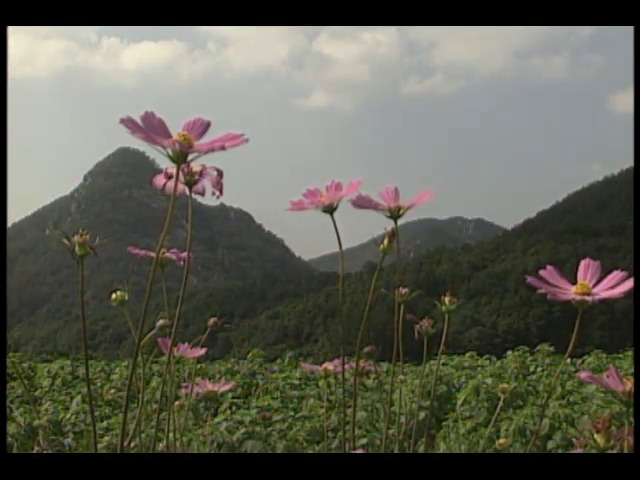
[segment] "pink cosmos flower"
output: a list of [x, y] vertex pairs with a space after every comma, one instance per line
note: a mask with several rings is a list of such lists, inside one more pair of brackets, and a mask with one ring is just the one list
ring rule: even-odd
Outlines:
[[[181, 343], [173, 347], [173, 355], [177, 357], [194, 358], [198, 358], [204, 355], [207, 351], [207, 347], [193, 347], [187, 343]], [[170, 337], [162, 337], [157, 340], [159, 348], [165, 355], [168, 354], [171, 341]]]
[[546, 294], [549, 300], [560, 301], [578, 301], [591, 303], [604, 300], [620, 298], [634, 287], [634, 277], [628, 278], [630, 273], [616, 269], [600, 281], [601, 275], [601, 262], [586, 258], [580, 261], [577, 273], [577, 282], [574, 286], [562, 275], [556, 267], [549, 265], [537, 272], [543, 280], [532, 276], [526, 276], [526, 283], [538, 288], [537, 292]]
[[352, 453], [367, 453], [365, 449], [359, 448], [361, 449], [357, 449], [350, 452]]
[[290, 201], [290, 206], [287, 210], [291, 211], [320, 210], [324, 213], [333, 214], [337, 209], [341, 201], [358, 190], [362, 184], [362, 181], [352, 181], [343, 188], [342, 182], [332, 180], [326, 187], [324, 192], [318, 188], [307, 189], [302, 195], [302, 199]]
[[[197, 164], [190, 162], [180, 167], [180, 172], [176, 194], [179, 195], [184, 193], [190, 189], [194, 195], [205, 196], [207, 192], [207, 187], [211, 188], [211, 194], [219, 198], [223, 195], [223, 171], [216, 167]], [[152, 185], [157, 189], [162, 190], [169, 195], [173, 192], [175, 179], [176, 179], [177, 167], [164, 168], [166, 169], [152, 178]]]
[[600, 387], [617, 393], [629, 397], [633, 395], [634, 387], [634, 382], [633, 378], [624, 379], [618, 369], [611, 364], [608, 369], [601, 377], [587, 371], [582, 371], [577, 374], [578, 378], [588, 383], [594, 384]]
[[229, 391], [236, 386], [236, 382], [228, 382], [223, 378], [214, 384], [207, 379], [197, 378], [193, 384], [189, 383], [183, 383], [181, 391], [182, 394], [188, 394], [193, 392], [196, 395], [212, 396]]
[[401, 202], [400, 197], [400, 193], [398, 187], [386, 187], [378, 194], [383, 202], [379, 202], [367, 195], [358, 194], [351, 202], [354, 207], [360, 209], [368, 209], [377, 211], [394, 221], [398, 220], [411, 209], [429, 201], [434, 197], [435, 193], [431, 191], [424, 191], [420, 192], [411, 200], [407, 202]]
[[[166, 265], [167, 261], [173, 261], [179, 266], [184, 266], [187, 256], [193, 258], [193, 254], [188, 254], [177, 249], [174, 248], [169, 250], [163, 249], [160, 252], [160, 265], [163, 269]], [[126, 247], [128, 252], [139, 257], [155, 258], [155, 252], [138, 248], [134, 246]]]
[[233, 133], [226, 133], [211, 140], [200, 142], [209, 130], [211, 125], [211, 121], [198, 117], [193, 118], [185, 122], [179, 132], [172, 134], [164, 120], [153, 112], [145, 111], [141, 116], [139, 122], [130, 116], [125, 117], [120, 119], [120, 123], [135, 137], [153, 146], [161, 148], [170, 160], [179, 165], [187, 161], [190, 154], [197, 154], [192, 160], [206, 154], [229, 149], [247, 143], [248, 139], [245, 134]]

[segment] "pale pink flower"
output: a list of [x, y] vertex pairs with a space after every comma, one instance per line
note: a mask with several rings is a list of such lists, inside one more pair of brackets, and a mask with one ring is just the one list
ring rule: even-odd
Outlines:
[[180, 165], [189, 160], [189, 155], [196, 154], [190, 161], [206, 154], [229, 149], [247, 143], [248, 139], [245, 134], [233, 133], [226, 133], [214, 139], [201, 142], [202, 138], [206, 135], [211, 125], [210, 121], [199, 117], [193, 118], [185, 122], [179, 132], [172, 134], [164, 120], [153, 112], [147, 111], [141, 115], [140, 122], [129, 116], [120, 119], [120, 123], [135, 137], [155, 147], [159, 147], [173, 163]]
[[630, 398], [633, 394], [634, 388], [634, 382], [633, 378], [624, 379], [618, 369], [612, 365], [610, 365], [608, 370], [601, 376], [597, 376], [591, 372], [586, 371], [582, 371], [577, 374], [578, 378], [588, 383], [594, 384], [600, 387], [617, 393]]
[[302, 195], [302, 199], [290, 201], [290, 206], [287, 210], [292, 211], [319, 210], [324, 213], [333, 214], [337, 209], [341, 201], [358, 190], [363, 183], [360, 181], [352, 181], [343, 188], [342, 182], [332, 180], [326, 187], [324, 192], [318, 188], [307, 189]]
[[[207, 351], [207, 347], [193, 347], [187, 343], [181, 343], [174, 346], [173, 355], [177, 357], [192, 358], [198, 358], [204, 355]], [[162, 337], [157, 340], [159, 348], [165, 355], [168, 354], [171, 341], [170, 337]]]
[[[163, 248], [160, 252], [160, 268], [165, 268], [167, 261], [173, 261], [179, 266], [184, 266], [187, 258], [189, 257], [193, 258], [193, 254], [188, 254], [177, 249], [174, 248], [169, 250]], [[154, 258], [155, 256], [155, 252], [138, 248], [139, 247], [130, 246], [126, 248], [128, 252], [139, 257]]]
[[228, 382], [223, 378], [214, 384], [207, 379], [197, 378], [193, 384], [189, 383], [183, 383], [181, 393], [185, 394], [194, 393], [195, 395], [212, 396], [229, 391], [236, 386], [236, 382]]
[[434, 197], [435, 193], [431, 191], [421, 191], [411, 200], [407, 202], [401, 202], [400, 197], [400, 193], [398, 187], [386, 187], [378, 194], [383, 202], [378, 202], [368, 195], [358, 194], [351, 202], [354, 207], [360, 209], [368, 209], [380, 212], [392, 220], [397, 221], [406, 213], [413, 208], [429, 201]]
[[629, 273], [625, 271], [615, 270], [601, 280], [601, 262], [586, 258], [580, 261], [577, 273], [577, 283], [573, 286], [556, 267], [549, 265], [537, 272], [543, 280], [532, 276], [526, 276], [526, 282], [537, 288], [537, 292], [546, 294], [549, 300], [560, 301], [576, 301], [592, 303], [604, 300], [620, 298], [634, 287], [634, 277], [629, 278]]
[[[197, 164], [191, 162], [180, 167], [180, 174], [178, 180], [178, 185], [176, 191], [176, 195], [181, 195], [190, 189], [194, 195], [205, 196], [209, 187], [213, 196], [220, 198], [223, 193], [223, 171], [216, 167]], [[167, 194], [172, 194], [176, 177], [177, 167], [164, 168], [162, 172], [153, 177], [152, 182], [153, 187], [163, 191]]]

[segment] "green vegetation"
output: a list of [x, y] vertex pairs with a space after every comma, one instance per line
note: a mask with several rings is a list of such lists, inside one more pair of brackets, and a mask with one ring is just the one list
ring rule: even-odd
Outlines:
[[[503, 234], [470, 246], [440, 247], [422, 254], [415, 253], [403, 265], [405, 285], [421, 292], [408, 303], [407, 312], [421, 318], [435, 313], [434, 301], [449, 290], [462, 301], [453, 322], [448, 352], [499, 355], [520, 345], [534, 347], [545, 341], [564, 352], [575, 314], [571, 307], [546, 301], [524, 282], [524, 277], [551, 263], [573, 276], [578, 261], [587, 255], [602, 261], [604, 270], [619, 268], [633, 272], [633, 166], [582, 189]], [[99, 256], [87, 264], [87, 309], [91, 354], [110, 359], [123, 358], [131, 353], [128, 330], [123, 314], [109, 305], [108, 294], [114, 288], [128, 281], [131, 304], [140, 305], [150, 262], [134, 258], [125, 251], [128, 244], [151, 249], [160, 230], [167, 199], [148, 185], [151, 177], [159, 171], [157, 165], [137, 149], [121, 148], [97, 164], [77, 189], [7, 228], [8, 337], [10, 350], [34, 354], [66, 355], [80, 352], [80, 326], [77, 318], [76, 271], [63, 249], [57, 229], [71, 232], [81, 225], [100, 237]], [[247, 212], [223, 204], [215, 207], [194, 204], [194, 257], [179, 338], [198, 336], [207, 319], [217, 314], [226, 320], [227, 329], [209, 342], [210, 358], [221, 358], [230, 354], [241, 355], [260, 347], [270, 359], [292, 350], [319, 360], [338, 353], [336, 326], [336, 273], [315, 271], [278, 239], [255, 222]], [[597, 348], [611, 353], [633, 345], [633, 293], [615, 302], [607, 302], [588, 309], [578, 345], [578, 355]], [[360, 272], [347, 275], [346, 339], [351, 342], [346, 351], [351, 354], [374, 267], [370, 262]], [[390, 358], [392, 300], [377, 290], [365, 343], [377, 346], [379, 360]], [[185, 203], [182, 197], [177, 204], [177, 215], [167, 245], [183, 247], [185, 240]], [[420, 232], [431, 220], [401, 223], [401, 235], [406, 234], [408, 245], [420, 240]], [[420, 345], [412, 340], [412, 325], [406, 321], [405, 357], [416, 362], [421, 358]], [[395, 275], [394, 264], [384, 267], [379, 286], [390, 291]], [[152, 297], [150, 322], [164, 311], [159, 286]], [[171, 296], [177, 293], [180, 275], [179, 268], [169, 268], [167, 282]]]
[[[505, 232], [504, 228], [483, 219], [469, 219], [461, 217], [452, 217], [446, 219], [424, 218], [411, 221], [402, 224], [399, 229], [403, 244], [403, 256], [413, 258], [440, 247], [452, 247], [475, 243], [491, 239]], [[377, 263], [379, 256], [379, 251], [378, 247], [385, 235], [381, 234], [364, 243], [345, 249], [345, 269], [348, 273], [362, 270], [369, 263]], [[337, 251], [309, 260], [309, 264], [320, 271], [338, 272], [339, 255]], [[393, 261], [395, 257], [387, 260], [388, 262]]]
[[[246, 358], [198, 364], [198, 375], [215, 381], [223, 377], [237, 383], [236, 387], [210, 401], [195, 399], [181, 450], [193, 452], [323, 452], [323, 381], [319, 375], [303, 371], [296, 355], [287, 355], [274, 362], [268, 362], [256, 351]], [[541, 346], [533, 352], [521, 347], [510, 352], [502, 359], [472, 353], [444, 357], [433, 407], [438, 428], [432, 451], [439, 452], [522, 452], [531, 435], [536, 418], [540, 392], [548, 390], [551, 374], [560, 359], [548, 346]], [[38, 362], [13, 354], [8, 361], [7, 402], [8, 406], [7, 447], [9, 452], [79, 452], [90, 450], [91, 441], [87, 425], [86, 400], [80, 358]], [[561, 376], [557, 393], [550, 405], [536, 451], [567, 452], [574, 448], [574, 440], [590, 435], [589, 423], [609, 413], [617, 426], [624, 422], [625, 410], [614, 394], [579, 380], [575, 373], [585, 370], [601, 373], [614, 363], [624, 375], [633, 375], [633, 349], [611, 355], [597, 350], [567, 366]], [[97, 399], [96, 407], [101, 452], [115, 452], [123, 398], [123, 389], [128, 363], [118, 361], [92, 361], [91, 368]], [[363, 377], [358, 413], [359, 439], [356, 447], [375, 452], [380, 443], [382, 407], [386, 393], [383, 380], [389, 367], [382, 363], [380, 372]], [[416, 366], [406, 366], [403, 383], [409, 415], [401, 417], [400, 430], [395, 429], [397, 410], [393, 410], [391, 437], [394, 445], [398, 432], [404, 432], [399, 450], [405, 450], [411, 430], [420, 369]], [[328, 446], [331, 451], [339, 451], [339, 398], [335, 394], [336, 378], [328, 378]], [[148, 396], [155, 398], [161, 374], [162, 358], [155, 357], [150, 367]], [[424, 401], [419, 407], [417, 450], [422, 452], [424, 419], [428, 409]], [[509, 385], [502, 407], [488, 435], [487, 430], [500, 399], [501, 384]], [[147, 428], [131, 447], [135, 451], [148, 443], [151, 429]], [[435, 362], [430, 360], [426, 378], [431, 379]], [[153, 408], [149, 408], [143, 424], [150, 425]], [[184, 375], [186, 359], [180, 359], [180, 372]], [[176, 411], [184, 413], [183, 399]]]

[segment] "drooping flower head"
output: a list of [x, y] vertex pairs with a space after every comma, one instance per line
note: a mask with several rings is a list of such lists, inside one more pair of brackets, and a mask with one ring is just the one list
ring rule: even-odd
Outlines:
[[162, 172], [153, 177], [152, 184], [155, 188], [163, 191], [167, 194], [172, 194], [177, 176], [178, 178], [178, 185], [176, 191], [176, 195], [180, 195], [190, 190], [194, 195], [205, 196], [210, 188], [212, 195], [219, 199], [223, 193], [223, 171], [217, 167], [203, 165], [190, 162], [180, 167], [180, 172], [179, 176], [177, 175], [178, 167], [173, 167], [165, 168]]
[[[179, 267], [183, 267], [188, 257], [193, 258], [193, 254], [188, 254], [177, 249], [174, 248], [169, 250], [163, 248], [160, 252], [160, 262], [159, 264], [160, 268], [165, 268], [169, 261], [175, 262]], [[142, 249], [130, 245], [127, 249], [128, 252], [139, 257], [154, 258], [156, 253], [154, 252]]]
[[216, 396], [221, 393], [227, 392], [236, 386], [236, 382], [228, 382], [223, 378], [214, 384], [207, 379], [197, 378], [193, 384], [189, 383], [183, 383], [181, 391], [182, 394], [188, 394], [193, 393], [197, 396]]
[[324, 192], [318, 188], [307, 189], [302, 195], [302, 199], [290, 201], [290, 207], [286, 210], [293, 211], [318, 210], [328, 214], [333, 214], [337, 209], [341, 201], [358, 190], [363, 183], [360, 181], [352, 181], [344, 188], [342, 182], [332, 180], [326, 187]]
[[[300, 364], [302, 369], [308, 372], [315, 373], [319, 373], [327, 375], [334, 374], [334, 375], [342, 373], [342, 362], [341, 358], [337, 358], [331, 361], [327, 361], [320, 365], [315, 365], [303, 362]], [[359, 360], [359, 370], [363, 373], [371, 373], [377, 371], [377, 367], [371, 362], [367, 360]], [[345, 372], [355, 370], [355, 362], [352, 360], [345, 360]]]
[[601, 280], [601, 262], [586, 258], [580, 261], [577, 273], [577, 283], [573, 286], [556, 267], [549, 265], [537, 272], [543, 280], [532, 276], [526, 276], [526, 282], [537, 288], [537, 292], [545, 294], [549, 300], [579, 302], [583, 304], [594, 303], [604, 300], [620, 298], [632, 289], [634, 285], [634, 277], [629, 278], [630, 273], [620, 270], [615, 270]]
[[419, 340], [429, 336], [436, 332], [434, 326], [435, 322], [432, 318], [426, 317], [418, 321], [415, 316], [409, 314], [405, 317], [408, 319], [416, 321], [414, 328], [414, 339]]
[[368, 195], [358, 194], [351, 202], [354, 207], [360, 209], [367, 209], [380, 212], [393, 221], [397, 221], [409, 211], [413, 208], [429, 201], [434, 197], [435, 193], [431, 191], [421, 191], [411, 200], [407, 202], [401, 202], [400, 197], [400, 193], [398, 187], [386, 187], [378, 194], [383, 202], [378, 202]]
[[[173, 355], [177, 357], [192, 358], [198, 358], [204, 355], [207, 351], [207, 347], [193, 347], [187, 343], [181, 343], [175, 346], [174, 345]], [[171, 339], [167, 337], [162, 337], [157, 340], [159, 348], [165, 355], [168, 354], [170, 345], [171, 343]]]
[[634, 378], [624, 378], [616, 367], [612, 365], [610, 365], [608, 370], [601, 376], [597, 376], [591, 372], [586, 371], [582, 371], [577, 374], [578, 378], [585, 382], [590, 383], [619, 394], [626, 399], [630, 399], [633, 397], [634, 389]]
[[120, 119], [120, 123], [128, 130], [130, 134], [154, 147], [160, 148], [170, 161], [179, 166], [207, 154], [232, 148], [248, 142], [246, 135], [237, 133], [227, 133], [208, 141], [201, 141], [211, 127], [211, 121], [198, 117], [193, 118], [185, 122], [179, 132], [172, 134], [164, 120], [153, 112], [147, 111], [141, 115], [140, 122], [129, 116]]

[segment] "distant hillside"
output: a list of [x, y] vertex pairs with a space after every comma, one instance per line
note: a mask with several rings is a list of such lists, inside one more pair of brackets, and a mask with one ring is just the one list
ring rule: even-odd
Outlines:
[[[11, 348], [28, 348], [34, 351], [68, 351], [78, 347], [79, 327], [77, 316], [77, 268], [62, 245], [60, 230], [71, 233], [83, 226], [99, 237], [99, 256], [87, 259], [87, 297], [92, 343], [97, 351], [110, 350], [130, 341], [125, 322], [108, 303], [109, 291], [126, 281], [130, 282], [137, 317], [151, 260], [137, 259], [125, 251], [129, 244], [153, 251], [166, 214], [168, 196], [151, 188], [150, 179], [160, 171], [158, 165], [141, 151], [129, 148], [119, 148], [95, 165], [73, 191], [7, 228], [7, 330]], [[194, 207], [193, 263], [189, 288], [220, 288], [258, 281], [261, 277], [294, 279], [311, 275], [313, 270], [287, 247], [282, 240], [266, 230], [247, 212], [224, 204], [209, 206], [197, 202]], [[182, 196], [177, 203], [173, 228], [166, 245], [184, 250], [186, 243], [186, 199]], [[180, 270], [174, 267], [167, 270], [170, 290], [176, 294]], [[158, 294], [149, 321], [162, 309]], [[233, 188], [233, 178], [228, 178], [226, 188]]]
[[[481, 218], [471, 219], [460, 217], [452, 217], [445, 219], [426, 218], [415, 220], [402, 224], [399, 228], [403, 255], [412, 258], [435, 248], [444, 246], [449, 247], [471, 244], [490, 239], [503, 233], [506, 229]], [[379, 235], [368, 241], [349, 248], [345, 249], [345, 271], [350, 272], [360, 271], [368, 262], [377, 262], [379, 255], [378, 247], [384, 235]], [[337, 271], [339, 263], [339, 252], [334, 252], [309, 260], [308, 263], [315, 268], [322, 271]]]
[[[442, 327], [441, 317], [433, 303], [447, 290], [462, 300], [453, 316], [448, 351], [453, 353], [473, 350], [483, 354], [499, 355], [520, 345], [532, 347], [547, 341], [563, 352], [566, 348], [576, 314], [572, 304], [550, 302], [525, 283], [524, 275], [533, 274], [548, 264], [556, 265], [571, 279], [575, 279], [578, 261], [588, 256], [601, 261], [604, 273], [619, 268], [633, 273], [633, 218], [634, 168], [630, 167], [579, 190], [505, 233], [485, 242], [453, 248], [441, 247], [417, 257], [403, 265], [403, 284], [422, 292], [408, 303], [407, 311], [419, 317], [430, 315], [437, 319], [438, 328]], [[235, 351], [241, 353], [250, 348], [261, 348], [272, 356], [294, 348], [307, 355], [328, 356], [337, 354], [336, 286], [327, 283], [325, 287], [297, 300], [292, 300], [253, 317], [240, 319], [229, 339]], [[622, 299], [597, 304], [586, 311], [577, 354], [596, 348], [613, 351], [633, 346], [633, 293]], [[371, 311], [367, 343], [376, 345], [381, 359], [390, 356], [393, 303], [389, 296], [378, 293]], [[347, 337], [352, 350], [372, 274], [371, 268], [347, 276]], [[420, 343], [413, 340], [411, 323], [406, 322], [404, 335], [407, 358], [420, 359]], [[395, 269], [392, 265], [384, 270], [378, 289], [392, 289], [395, 281]], [[333, 341], [326, 344], [327, 331]], [[437, 342], [430, 342], [435, 350]]]

